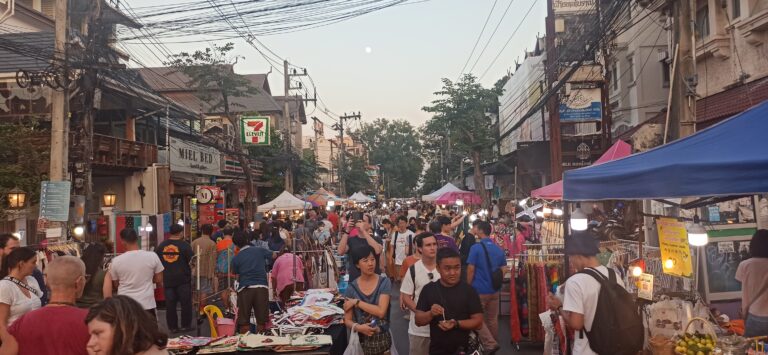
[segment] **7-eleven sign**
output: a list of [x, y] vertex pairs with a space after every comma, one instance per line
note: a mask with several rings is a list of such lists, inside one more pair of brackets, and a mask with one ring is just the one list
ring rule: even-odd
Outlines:
[[255, 145], [266, 146], [270, 145], [270, 117], [249, 117], [243, 116], [241, 119], [241, 136], [242, 144], [247, 145]]

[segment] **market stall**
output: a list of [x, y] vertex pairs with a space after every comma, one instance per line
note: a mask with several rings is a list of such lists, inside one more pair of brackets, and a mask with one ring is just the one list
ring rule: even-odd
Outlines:
[[296, 197], [287, 191], [283, 191], [278, 197], [271, 201], [261, 205], [257, 207], [257, 212], [261, 212], [263, 213], [273, 211], [280, 211], [303, 210], [312, 206], [308, 203]]
[[[720, 249], [732, 255], [741, 249], [730, 240], [721, 239], [720, 231], [704, 228], [700, 222], [699, 214], [705, 207], [720, 202], [768, 192], [768, 152], [763, 141], [768, 133], [768, 102], [765, 102], [714, 126], [655, 149], [603, 164], [566, 172], [563, 181], [563, 196], [565, 201], [630, 200], [653, 200], [685, 210], [693, 210], [692, 218], [654, 216], [659, 239], [658, 261], [655, 265], [648, 263], [649, 253], [657, 254], [656, 250], [638, 243], [638, 261], [631, 271], [633, 278], [631, 284], [637, 285], [637, 296], [651, 301], [645, 311], [649, 319], [646, 326], [650, 333], [652, 346], [658, 350], [665, 347], [669, 352], [708, 353], [714, 348], [726, 349], [735, 343], [747, 344], [745, 339], [733, 336], [721, 337], [733, 328], [725, 328], [732, 323], [719, 319], [715, 325], [709, 307], [698, 297], [700, 273], [699, 261], [709, 259], [709, 251]], [[665, 287], [675, 288], [679, 280], [688, 294], [667, 299], [657, 291], [656, 283], [666, 283]], [[578, 231], [577, 224], [586, 227], [586, 222], [574, 223], [578, 219], [586, 221], [586, 215], [577, 208], [571, 221], [571, 228]], [[669, 280], [654, 278], [651, 274], [654, 269], [665, 276], [673, 276]], [[710, 240], [716, 241], [717, 248], [709, 248]], [[706, 335], [690, 335], [693, 330]]]
[[343, 354], [347, 341], [346, 329], [343, 323], [343, 311], [341, 307], [343, 300], [336, 291], [327, 289], [314, 289], [295, 293], [284, 309], [270, 315], [269, 329], [267, 334], [249, 334], [215, 337], [182, 337], [169, 339], [168, 349], [175, 354], [272, 354], [285, 353], [301, 355], [315, 354], [320, 355]]
[[435, 191], [427, 195], [422, 195], [422, 201], [428, 202], [432, 202], [444, 194], [450, 192], [467, 192], [463, 190], [448, 182], [446, 185]]
[[435, 204], [445, 205], [449, 205], [458, 204], [457, 201], [461, 201], [460, 203], [463, 205], [481, 205], [481, 198], [476, 194], [472, 192], [460, 191], [450, 191], [452, 192], [447, 192], [441, 195], [435, 200]]
[[375, 200], [365, 195], [360, 192], [356, 192], [348, 198], [350, 200], [357, 203], [370, 203], [375, 202]]

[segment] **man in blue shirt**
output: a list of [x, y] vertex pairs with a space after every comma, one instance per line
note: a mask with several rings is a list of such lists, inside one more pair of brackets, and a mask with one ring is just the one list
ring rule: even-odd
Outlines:
[[484, 323], [479, 333], [481, 341], [490, 354], [495, 353], [500, 348], [498, 344], [499, 288], [493, 287], [493, 273], [500, 269], [504, 275], [507, 271], [505, 252], [489, 238], [491, 231], [491, 226], [487, 221], [482, 221], [475, 226], [476, 236], [480, 241], [471, 247], [467, 263], [467, 281], [479, 293], [484, 315]]
[[232, 272], [238, 276], [237, 298], [238, 306], [238, 320], [239, 332], [243, 334], [249, 331], [250, 325], [251, 311], [254, 311], [257, 322], [257, 331], [260, 332], [264, 330], [268, 321], [269, 313], [269, 292], [266, 265], [273, 257], [272, 251], [264, 248], [255, 247], [248, 244], [246, 236], [241, 230], [233, 235], [233, 243], [241, 250], [232, 260]]

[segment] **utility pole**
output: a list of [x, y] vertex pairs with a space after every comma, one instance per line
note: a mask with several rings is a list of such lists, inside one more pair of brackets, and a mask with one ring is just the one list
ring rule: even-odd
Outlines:
[[54, 64], [63, 66], [64, 79], [64, 87], [60, 90], [52, 90], [51, 98], [52, 114], [51, 121], [51, 149], [49, 170], [49, 177], [50, 181], [62, 181], [68, 178], [68, 145], [69, 123], [69, 105], [68, 101], [69, 93], [69, 74], [67, 49], [68, 27], [68, 1], [61, 0], [55, 2], [55, 43]]
[[338, 173], [340, 188], [340, 195], [343, 196], [346, 194], [345, 187], [345, 172], [346, 174], [345, 165], [345, 156], [346, 152], [344, 140], [344, 125], [345, 121], [352, 119], [353, 120], [359, 120], [361, 116], [359, 111], [357, 114], [347, 115], [346, 112], [343, 116], [339, 117], [339, 122], [333, 125], [333, 129], [340, 132], [339, 157], [339, 168]]
[[[294, 161], [293, 154], [292, 133], [293, 119], [290, 113], [289, 99], [291, 90], [298, 90], [302, 89], [301, 83], [296, 87], [291, 87], [291, 77], [308, 76], [306, 69], [301, 72], [294, 69], [290, 72], [288, 60], [284, 60], [284, 91], [283, 116], [286, 127], [284, 127], [285, 143], [286, 152], [288, 157], [288, 166], [285, 173], [285, 190], [291, 193], [294, 192], [293, 184], [294, 180], [293, 175]], [[298, 106], [305, 102], [317, 102], [316, 93], [314, 99], [295, 97]], [[299, 111], [297, 106], [297, 116]]]
[[601, 46], [601, 52], [603, 59], [603, 71], [604, 75], [600, 83], [601, 92], [602, 118], [601, 123], [602, 139], [601, 146], [604, 150], [612, 144], [612, 114], [610, 102], [609, 81], [611, 77], [611, 59], [612, 45], [615, 38], [613, 35], [608, 33], [603, 12], [603, 2], [606, 0], [598, 0], [596, 3], [601, 29], [600, 33], [604, 34]]
[[[320, 165], [319, 160], [319, 152], [318, 148], [319, 144], [319, 139], [322, 134], [322, 122], [320, 122], [318, 118], [314, 116], [310, 118], [313, 120], [314, 143], [313, 145], [315, 164], [316, 171], [319, 170]], [[322, 187], [322, 181], [321, 184]]]
[[[562, 180], [562, 146], [561, 141], [560, 118], [559, 112], [560, 100], [558, 93], [553, 93], [548, 100], [547, 108], [549, 112], [550, 134], [551, 182]], [[553, 5], [553, 0], [547, 0], [546, 39], [546, 52], [547, 54], [546, 67], [547, 84], [550, 89], [554, 87], [559, 78], [559, 59], [558, 49], [556, 43], [555, 17]]]
[[696, 97], [697, 75], [696, 70], [695, 47], [695, 7], [691, 4], [691, 0], [681, 0], [673, 2], [674, 30], [673, 36], [678, 47], [678, 62], [672, 74], [676, 76], [673, 86], [670, 90], [672, 97], [670, 119], [674, 121], [670, 126], [670, 141], [690, 135], [695, 132]]

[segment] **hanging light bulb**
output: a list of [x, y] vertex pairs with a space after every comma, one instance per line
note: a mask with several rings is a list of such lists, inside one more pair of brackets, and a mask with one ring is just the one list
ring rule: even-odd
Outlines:
[[178, 225], [184, 226], [184, 221], [183, 219], [179, 219], [177, 222]]
[[634, 266], [632, 269], [632, 276], [636, 277], [640, 277], [642, 275], [643, 271], [641, 267], [639, 266]]
[[563, 210], [558, 208], [554, 208], [556, 209], [553, 209], [552, 213], [556, 216], [562, 216], [563, 214]]
[[550, 214], [554, 211], [551, 208], [545, 207], [542, 210], [542, 211], [544, 215]]
[[701, 225], [698, 214], [694, 216], [693, 224], [687, 228], [689, 245], [694, 246], [703, 246], [707, 245], [709, 241], [707, 232], [705, 228]]
[[458, 206], [462, 206], [464, 205], [464, 201], [461, 199], [457, 199], [455, 202], [456, 205]]
[[76, 226], [73, 230], [74, 235], [79, 237], [83, 235], [85, 231], [84, 227], [82, 226]]
[[577, 204], [575, 209], [571, 215], [570, 224], [571, 228], [575, 231], [585, 231], [588, 227], [588, 220], [587, 216], [581, 209], [579, 204]]
[[149, 233], [153, 232], [153, 226], [151, 224], [147, 224], [145, 228], [145, 231]]
[[519, 201], [519, 206], [524, 207], [526, 206], [529, 200], [529, 198], [525, 198]]
[[537, 217], [541, 218], [545, 217], [543, 216], [545, 215], [543, 211], [537, 211], [536, 214]]

